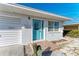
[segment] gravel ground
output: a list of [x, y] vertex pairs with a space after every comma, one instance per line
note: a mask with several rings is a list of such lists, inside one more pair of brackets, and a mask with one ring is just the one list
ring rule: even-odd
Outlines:
[[64, 45], [60, 50], [61, 52], [62, 50], [62, 54], [63, 53], [67, 56], [79, 56], [79, 38], [72, 38], [73, 40], [69, 43]]
[[[52, 42], [48, 42], [44, 43], [48, 45], [47, 46], [51, 48], [54, 48], [59, 47], [57, 49], [53, 50], [49, 49], [48, 51], [44, 50], [40, 52], [41, 51], [38, 52], [39, 56], [79, 56], [79, 38], [75, 38], [65, 37], [66, 40], [64, 41], [59, 42], [51, 44], [53, 43]], [[29, 52], [30, 54], [30, 49]], [[43, 44], [42, 43], [42, 45], [43, 45]], [[27, 46], [27, 48], [28, 48], [28, 47]], [[27, 53], [28, 55], [28, 52]]]
[[61, 48], [59, 50], [55, 51], [54, 50], [51, 54], [51, 56], [79, 56], [79, 38], [66, 38], [67, 40], [72, 40], [70, 42], [68, 41], [68, 43], [60, 45]]

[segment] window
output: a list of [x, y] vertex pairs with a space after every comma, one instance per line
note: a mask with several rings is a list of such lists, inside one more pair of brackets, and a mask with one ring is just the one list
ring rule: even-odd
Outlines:
[[48, 21], [48, 31], [58, 31], [59, 29], [59, 22], [56, 22]]
[[55, 22], [49, 21], [48, 22], [48, 31], [53, 31], [53, 23]]

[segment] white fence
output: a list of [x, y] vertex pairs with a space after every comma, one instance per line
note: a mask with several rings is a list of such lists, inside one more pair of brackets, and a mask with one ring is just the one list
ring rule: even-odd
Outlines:
[[21, 40], [20, 36], [20, 32], [21, 34], [20, 30], [0, 30], [0, 46], [4, 46], [2, 45], [6, 46], [5, 45], [15, 44], [19, 43], [20, 38]]

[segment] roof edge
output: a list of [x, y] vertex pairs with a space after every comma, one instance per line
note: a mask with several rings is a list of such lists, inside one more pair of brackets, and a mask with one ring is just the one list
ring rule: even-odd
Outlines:
[[5, 5], [13, 6], [17, 8], [25, 9], [26, 10], [27, 9], [40, 13], [49, 15], [62, 18], [68, 20], [73, 19], [71, 18], [70, 18], [62, 16], [55, 14], [45, 11], [37, 9], [30, 7], [18, 4], [14, 3], [9, 3]]

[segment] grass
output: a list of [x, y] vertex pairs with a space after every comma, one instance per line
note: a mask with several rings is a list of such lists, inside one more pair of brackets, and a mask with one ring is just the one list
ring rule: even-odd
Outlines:
[[68, 32], [66, 36], [68, 36], [74, 38], [79, 38], [79, 30], [73, 30], [69, 32]]

